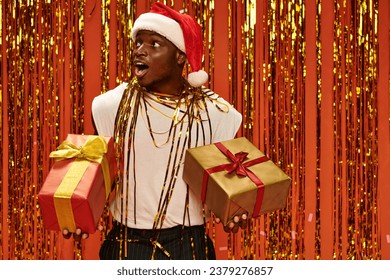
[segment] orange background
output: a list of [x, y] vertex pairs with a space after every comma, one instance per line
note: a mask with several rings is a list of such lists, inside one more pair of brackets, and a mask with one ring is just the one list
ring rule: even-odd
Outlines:
[[[202, 24], [205, 40], [205, 68], [211, 75], [209, 87], [234, 104], [243, 115], [244, 122], [239, 134], [251, 140], [290, 176], [293, 182], [286, 209], [280, 210], [252, 221], [248, 230], [233, 234], [225, 234], [220, 226], [209, 223], [209, 231], [214, 238], [218, 259], [390, 259], [390, 230], [389, 119], [390, 115], [389, 92], [389, 1], [340, 1], [327, 0], [287, 1], [273, 0], [241, 1], [221, 0], [189, 1], [165, 1], [177, 9], [185, 8]], [[69, 133], [92, 134], [91, 104], [94, 97], [129, 78], [130, 36], [132, 19], [149, 9], [151, 1], [111, 1], [110, 5], [98, 0], [74, 1], [1, 1], [1, 40], [0, 127], [1, 139], [0, 210], [1, 259], [97, 259], [102, 235], [96, 233], [80, 244], [62, 239], [62, 235], [44, 230], [37, 195], [52, 163], [48, 156]]]

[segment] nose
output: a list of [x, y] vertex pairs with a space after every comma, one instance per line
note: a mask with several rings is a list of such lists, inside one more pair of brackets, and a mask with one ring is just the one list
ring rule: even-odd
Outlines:
[[147, 55], [147, 49], [144, 43], [141, 44], [135, 47], [134, 54], [134, 56], [143, 56]]

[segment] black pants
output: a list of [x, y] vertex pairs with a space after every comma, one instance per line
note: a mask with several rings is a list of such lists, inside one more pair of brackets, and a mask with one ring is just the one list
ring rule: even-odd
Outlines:
[[[187, 260], [198, 259], [202, 260], [209, 259], [216, 259], [214, 247], [212, 242], [205, 232], [204, 225], [187, 227], [178, 226], [167, 229], [162, 229], [157, 231], [128, 228], [115, 222], [113, 227], [107, 236], [100, 249], [100, 259], [109, 260], [125, 259], [130, 260], [148, 260], [152, 259], [161, 260], [173, 259], [180, 260]], [[125, 231], [128, 231], [126, 236], [127, 244], [125, 244]], [[205, 235], [207, 239], [207, 246], [206, 244]], [[207, 255], [206, 252], [206, 245], [207, 247]]]

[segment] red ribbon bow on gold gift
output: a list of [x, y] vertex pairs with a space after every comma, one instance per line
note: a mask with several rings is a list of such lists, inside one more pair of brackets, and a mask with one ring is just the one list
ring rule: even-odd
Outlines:
[[249, 153], [241, 151], [235, 154], [234, 154], [229, 150], [220, 142], [214, 144], [219, 150], [231, 160], [231, 163], [228, 163], [206, 169], [204, 172], [202, 186], [201, 199], [204, 203], [206, 198], [207, 185], [209, 176], [213, 173], [223, 171], [227, 171], [230, 175], [230, 173], [234, 172], [238, 175], [248, 177], [256, 186], [258, 191], [257, 192], [256, 204], [255, 204], [253, 212], [253, 216], [257, 216], [259, 214], [264, 194], [264, 185], [262, 181], [250, 170], [249, 171], [248, 167], [270, 160], [265, 156], [244, 162]]
[[234, 172], [238, 175], [244, 176], [248, 176], [247, 175], [245, 168], [242, 163], [243, 163], [246, 158], [248, 154], [247, 152], [239, 152], [234, 155], [228, 150], [227, 149], [227, 154], [226, 154], [232, 162], [232, 163], [227, 166], [225, 170], [228, 171], [229, 174], [233, 172]]

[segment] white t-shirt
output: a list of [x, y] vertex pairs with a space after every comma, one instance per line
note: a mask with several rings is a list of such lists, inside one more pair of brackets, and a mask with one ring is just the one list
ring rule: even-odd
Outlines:
[[[151, 229], [157, 212], [163, 184], [167, 168], [167, 160], [171, 152], [171, 139], [167, 144], [163, 145], [166, 141], [174, 110], [150, 99], [150, 106], [139, 110], [136, 127], [135, 148], [135, 167], [130, 162], [130, 166], [124, 165], [130, 174], [129, 178], [133, 178], [134, 169], [135, 171], [136, 188], [134, 192], [134, 182], [123, 180], [128, 186], [128, 206], [122, 204], [119, 192], [112, 203], [110, 209], [115, 220], [121, 221], [121, 217], [127, 216], [127, 221], [122, 221], [132, 228]], [[207, 93], [211, 97], [206, 102], [212, 130], [212, 140], [210, 136], [208, 125], [204, 132], [199, 132], [199, 125], [193, 125], [191, 133], [192, 139], [202, 138], [204, 133], [208, 144], [233, 139], [241, 125], [242, 117], [229, 103], [211, 91]], [[92, 114], [98, 134], [102, 136], [114, 136], [115, 117], [123, 94], [127, 86], [126, 82], [116, 87], [116, 88], [94, 98], [92, 105]], [[168, 228], [183, 224], [183, 216], [186, 204], [187, 187], [182, 178], [182, 168], [180, 168], [171, 199], [167, 209], [167, 213], [162, 228]], [[203, 214], [203, 207], [199, 197], [190, 191], [188, 204], [190, 220], [185, 219], [184, 225], [200, 225], [204, 223]], [[151, 130], [159, 147], [157, 148], [153, 143], [151, 135]], [[201, 119], [207, 119], [205, 111]], [[220, 111], [217, 106], [221, 107], [225, 112]], [[147, 121], [146, 113], [148, 114], [150, 122]], [[121, 214], [123, 211], [127, 211], [127, 215]], [[191, 146], [197, 145], [192, 140]], [[127, 151], [125, 151], [125, 163]]]

